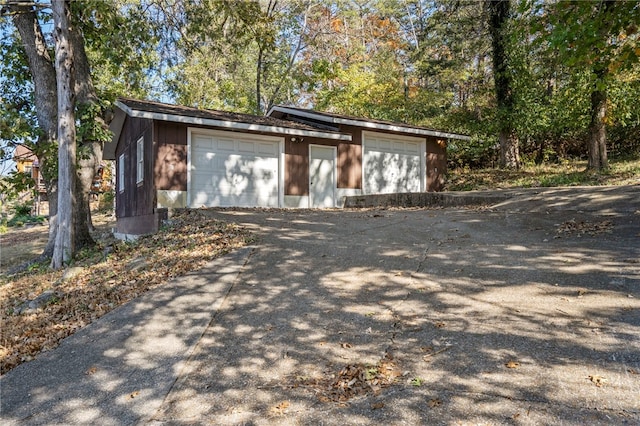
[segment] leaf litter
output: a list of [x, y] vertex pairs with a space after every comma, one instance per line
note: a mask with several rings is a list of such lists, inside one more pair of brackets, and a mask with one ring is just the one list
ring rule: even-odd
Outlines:
[[[112, 240], [105, 246], [100, 245], [92, 251], [86, 250], [78, 254], [74, 267], [82, 267], [82, 272], [63, 281], [64, 271], [50, 271], [46, 265], [35, 266], [24, 272], [10, 276], [0, 275], [0, 321], [2, 328], [0, 339], [0, 375], [5, 373], [20, 364], [34, 358], [38, 353], [55, 348], [61, 340], [122, 304], [166, 283], [171, 279], [201, 267], [211, 260], [251, 242], [250, 234], [246, 229], [235, 224], [223, 222], [207, 217], [206, 213], [193, 210], [182, 210], [173, 215], [169, 224], [154, 235], [145, 236], [128, 243]], [[22, 308], [54, 287], [55, 297], [48, 299], [46, 303], [27, 309]]]
[[[286, 387], [295, 388], [305, 388], [313, 391], [321, 402], [345, 403], [353, 398], [368, 395], [378, 395], [384, 389], [396, 383], [397, 379], [402, 376], [402, 372], [391, 355], [387, 354], [374, 365], [369, 365], [361, 363], [357, 363], [344, 366], [336, 373], [329, 372], [318, 378], [311, 378], [304, 376], [298, 376]], [[374, 409], [383, 407], [377, 405]]]
[[556, 232], [558, 238], [562, 235], [575, 235], [579, 237], [586, 234], [593, 236], [604, 233], [611, 233], [614, 224], [609, 220], [606, 220], [598, 222], [590, 222], [588, 221], [571, 219], [571, 220], [563, 222], [562, 224], [557, 225]]

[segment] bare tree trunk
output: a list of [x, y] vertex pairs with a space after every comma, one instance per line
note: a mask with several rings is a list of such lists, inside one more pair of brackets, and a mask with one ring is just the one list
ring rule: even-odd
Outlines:
[[53, 0], [52, 6], [55, 29], [56, 46], [55, 51], [55, 67], [57, 72], [58, 112], [58, 198], [57, 233], [51, 265], [55, 270], [67, 264], [73, 257], [75, 249], [74, 228], [74, 202], [76, 151], [75, 104], [75, 92], [73, 54], [72, 48], [69, 38], [70, 18], [69, 5], [66, 0]]
[[595, 171], [608, 168], [608, 163], [606, 145], [606, 130], [604, 120], [607, 109], [607, 93], [603, 90], [594, 89], [591, 95], [591, 120], [589, 128], [588, 153], [588, 168]]
[[[90, 207], [90, 201], [93, 179], [99, 168], [103, 150], [103, 142], [84, 139], [78, 140], [78, 148], [79, 152], [76, 191], [77, 214], [76, 219], [76, 249], [95, 244], [90, 232], [93, 228]], [[75, 72], [75, 85], [76, 101], [78, 105], [88, 108], [98, 107], [98, 98], [92, 82], [90, 66], [84, 46], [84, 37], [77, 26], [72, 26], [70, 33], [70, 41], [73, 48]], [[107, 127], [103, 117], [96, 115], [96, 126]]]
[[12, 13], [12, 20], [19, 33], [26, 56], [34, 85], [35, 110], [39, 128], [41, 133], [35, 148], [35, 153], [40, 162], [40, 167], [47, 191], [49, 203], [49, 239], [42, 256], [47, 258], [52, 255], [56, 237], [57, 193], [57, 175], [55, 159], [49, 157], [48, 153], [56, 141], [57, 129], [57, 86], [55, 69], [33, 6], [26, 3], [11, 3], [7, 5]]
[[510, 0], [488, 0], [489, 20], [489, 29], [492, 41], [492, 49], [493, 69], [498, 110], [500, 153], [500, 167], [517, 169], [520, 165], [519, 148], [519, 143], [512, 126], [510, 118], [514, 103], [512, 91], [512, 84], [508, 69], [507, 45], [505, 32], [509, 17]]
[[258, 55], [256, 67], [256, 115], [262, 115], [264, 114], [261, 107], [261, 82], [263, 63], [263, 50], [262, 45], [260, 45]]
[[[25, 2], [21, 3], [8, 3], [14, 24], [19, 32], [29, 65], [30, 72], [34, 83], [35, 107], [39, 127], [42, 132], [35, 149], [41, 165], [49, 199], [49, 239], [40, 259], [51, 258], [55, 247], [58, 222], [58, 175], [56, 159], [49, 154], [56, 141], [58, 129], [58, 103], [56, 72], [32, 3]], [[102, 157], [103, 144], [99, 141], [80, 140], [78, 145], [79, 155], [76, 160], [78, 164], [74, 187], [75, 206], [74, 235], [74, 251], [94, 243], [90, 233], [92, 226], [89, 206], [91, 186]], [[74, 81], [70, 87], [74, 88], [78, 105], [98, 105], [98, 99], [92, 81], [89, 63], [84, 46], [84, 39], [78, 27], [69, 22], [69, 41], [71, 48], [69, 52], [73, 55], [74, 69]], [[98, 126], [107, 126], [103, 117], [97, 115]]]
[[[600, 51], [596, 50], [597, 55], [593, 65], [592, 71], [594, 78], [593, 86], [591, 94], [591, 119], [589, 129], [589, 135], [587, 144], [588, 150], [588, 169], [598, 171], [608, 168], [607, 148], [606, 146], [607, 140], [605, 123], [605, 119], [607, 111], [607, 88], [608, 66]], [[605, 22], [610, 21], [611, 17], [608, 13], [614, 7], [616, 2], [612, 0], [606, 0], [597, 4], [598, 13], [605, 16], [602, 18]], [[603, 38], [607, 36], [607, 28], [602, 28], [601, 35]]]

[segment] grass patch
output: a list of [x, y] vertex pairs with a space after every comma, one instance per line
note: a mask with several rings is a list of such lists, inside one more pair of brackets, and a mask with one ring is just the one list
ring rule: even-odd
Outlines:
[[625, 185], [640, 184], [640, 159], [610, 161], [610, 169], [597, 173], [586, 170], [587, 161], [566, 161], [562, 164], [526, 165], [519, 170], [485, 169], [452, 169], [448, 174], [447, 190], [452, 191], [486, 190], [491, 189], [541, 187], [576, 186]]

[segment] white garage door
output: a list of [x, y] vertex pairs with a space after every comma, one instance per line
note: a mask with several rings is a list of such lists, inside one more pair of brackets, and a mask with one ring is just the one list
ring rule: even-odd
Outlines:
[[195, 131], [191, 132], [190, 147], [190, 207], [208, 206], [261, 207], [279, 207], [281, 185], [280, 170], [280, 138], [213, 131]]
[[404, 137], [368, 132], [363, 132], [364, 157], [363, 162], [363, 191], [366, 194], [414, 192], [424, 191], [425, 174], [424, 169], [424, 160], [426, 145], [426, 141], [420, 138]]

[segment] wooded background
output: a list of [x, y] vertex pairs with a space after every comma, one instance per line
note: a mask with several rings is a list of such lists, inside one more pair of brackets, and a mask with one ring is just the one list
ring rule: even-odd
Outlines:
[[[263, 114], [274, 104], [289, 104], [348, 114], [424, 125], [474, 136], [474, 142], [450, 146], [453, 164], [477, 166], [498, 165], [497, 136], [506, 123], [519, 145], [523, 161], [557, 160], [566, 156], [586, 156], [592, 115], [592, 96], [596, 89], [606, 94], [604, 119], [611, 156], [637, 152], [640, 135], [640, 83], [638, 33], [640, 7], [637, 1], [546, 2], [542, 1], [514, 1], [510, 2], [409, 0], [337, 1], [284, 1], [240, 2], [215, 0], [180, 2], [164, 0], [138, 1], [71, 1], [72, 16], [84, 37], [98, 97], [107, 103], [120, 95], [148, 98], [193, 106]], [[1, 53], [2, 116], [0, 138], [13, 141], [33, 135], [35, 126], [32, 81], [11, 13], [3, 13]], [[504, 70], [510, 83], [508, 105], [499, 105], [496, 94], [492, 61], [491, 2], [508, 6], [500, 32], [504, 40]], [[52, 44], [50, 11], [45, 3], [33, 3], [50, 49]]]
[[[272, 105], [285, 104], [350, 115], [405, 122], [473, 136], [471, 142], [450, 142], [448, 149], [450, 166], [519, 168], [522, 163], [557, 162], [568, 157], [585, 158], [593, 172], [608, 168], [608, 157], [637, 156], [640, 149], [640, 82], [639, 47], [640, 1], [449, 0], [249, 1], [201, 0], [58, 0], [46, 1], [0, 0], [0, 157], [9, 158], [16, 143], [25, 143], [37, 154], [49, 194], [51, 233], [47, 253], [51, 253], [58, 228], [70, 233], [64, 251], [91, 244], [88, 196], [91, 180], [100, 163], [103, 143], [111, 138], [106, 127], [113, 115], [113, 101], [120, 95], [206, 108], [265, 115]], [[23, 179], [2, 178], [3, 190]], [[56, 268], [73, 256], [59, 254]]]

